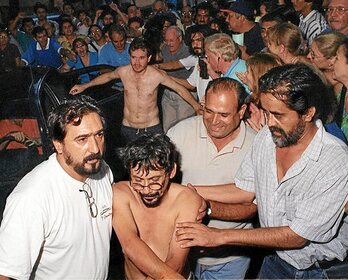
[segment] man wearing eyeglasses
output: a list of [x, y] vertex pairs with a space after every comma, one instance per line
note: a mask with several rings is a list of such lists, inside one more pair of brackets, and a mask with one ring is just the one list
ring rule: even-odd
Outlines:
[[123, 161], [125, 167], [129, 172], [130, 180], [117, 183], [113, 185], [113, 226], [122, 247], [125, 258], [125, 271], [126, 279], [169, 279], [191, 279], [189, 269], [185, 264], [189, 250], [180, 248], [175, 239], [175, 226], [176, 222], [188, 219], [195, 223], [201, 200], [195, 192], [184, 186], [169, 182], [175, 175], [177, 153], [174, 146], [170, 141], [168, 137], [162, 134], [158, 134], [150, 136], [144, 135], [120, 150], [119, 154]]
[[328, 23], [331, 29], [335, 31], [337, 31], [347, 36], [348, 36], [348, 4], [347, 0], [330, 0], [328, 6], [325, 10], [327, 18]]
[[0, 231], [0, 279], [99, 279], [106, 279], [108, 274], [110, 238], [111, 232], [112, 191], [111, 186], [113, 179], [110, 169], [102, 159], [104, 151], [104, 120], [99, 109], [90, 98], [83, 97], [67, 101], [56, 108], [50, 113], [48, 121], [50, 135], [53, 140], [55, 152], [49, 159], [38, 166], [22, 179], [8, 198]]

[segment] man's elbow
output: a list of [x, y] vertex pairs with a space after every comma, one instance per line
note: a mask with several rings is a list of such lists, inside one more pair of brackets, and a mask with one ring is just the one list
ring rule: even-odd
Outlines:
[[5, 276], [1, 275], [0, 275], [0, 280], [9, 280], [11, 279]]

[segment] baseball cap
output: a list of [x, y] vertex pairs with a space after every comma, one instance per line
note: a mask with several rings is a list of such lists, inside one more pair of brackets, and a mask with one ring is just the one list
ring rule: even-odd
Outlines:
[[221, 10], [221, 11], [226, 12], [230, 12], [232, 11], [236, 13], [241, 14], [247, 17], [249, 17], [253, 16], [254, 13], [252, 5], [247, 2], [243, 1], [233, 1], [235, 2], [231, 2], [228, 8], [222, 9]]

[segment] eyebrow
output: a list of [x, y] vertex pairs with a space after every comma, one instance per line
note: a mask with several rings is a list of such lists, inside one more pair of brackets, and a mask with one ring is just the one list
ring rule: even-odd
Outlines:
[[80, 138], [86, 137], [90, 137], [90, 136], [99, 134], [100, 133], [105, 131], [105, 129], [101, 129], [97, 131], [92, 133], [84, 134], [79, 135], [74, 138], [74, 140], [76, 140]]

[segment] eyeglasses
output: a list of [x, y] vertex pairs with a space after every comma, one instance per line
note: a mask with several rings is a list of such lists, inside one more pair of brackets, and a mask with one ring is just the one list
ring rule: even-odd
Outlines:
[[78, 190], [81, 192], [84, 192], [85, 194], [86, 199], [88, 207], [89, 207], [90, 213], [92, 217], [92, 218], [96, 218], [98, 214], [98, 209], [93, 196], [92, 190], [89, 184], [85, 183], [83, 185], [83, 189]]
[[5, 39], [9, 37], [5, 35], [0, 35], [0, 39]]
[[75, 49], [81, 48], [85, 46], [82, 44], [80, 45], [75, 45]]
[[348, 9], [343, 7], [330, 7], [325, 9], [324, 8], [325, 13], [331, 13], [335, 12], [340, 15], [343, 15], [347, 10], [348, 12]]
[[[167, 174], [164, 174], [164, 175], [156, 177], [154, 177], [148, 180], [150, 182], [146, 185], [142, 184], [144, 183], [136, 182], [131, 179], [130, 182], [131, 187], [135, 190], [137, 191], [141, 191], [146, 187], [152, 190], [159, 190], [164, 187], [165, 182], [167, 177]], [[147, 179], [143, 180], [145, 181]]]

